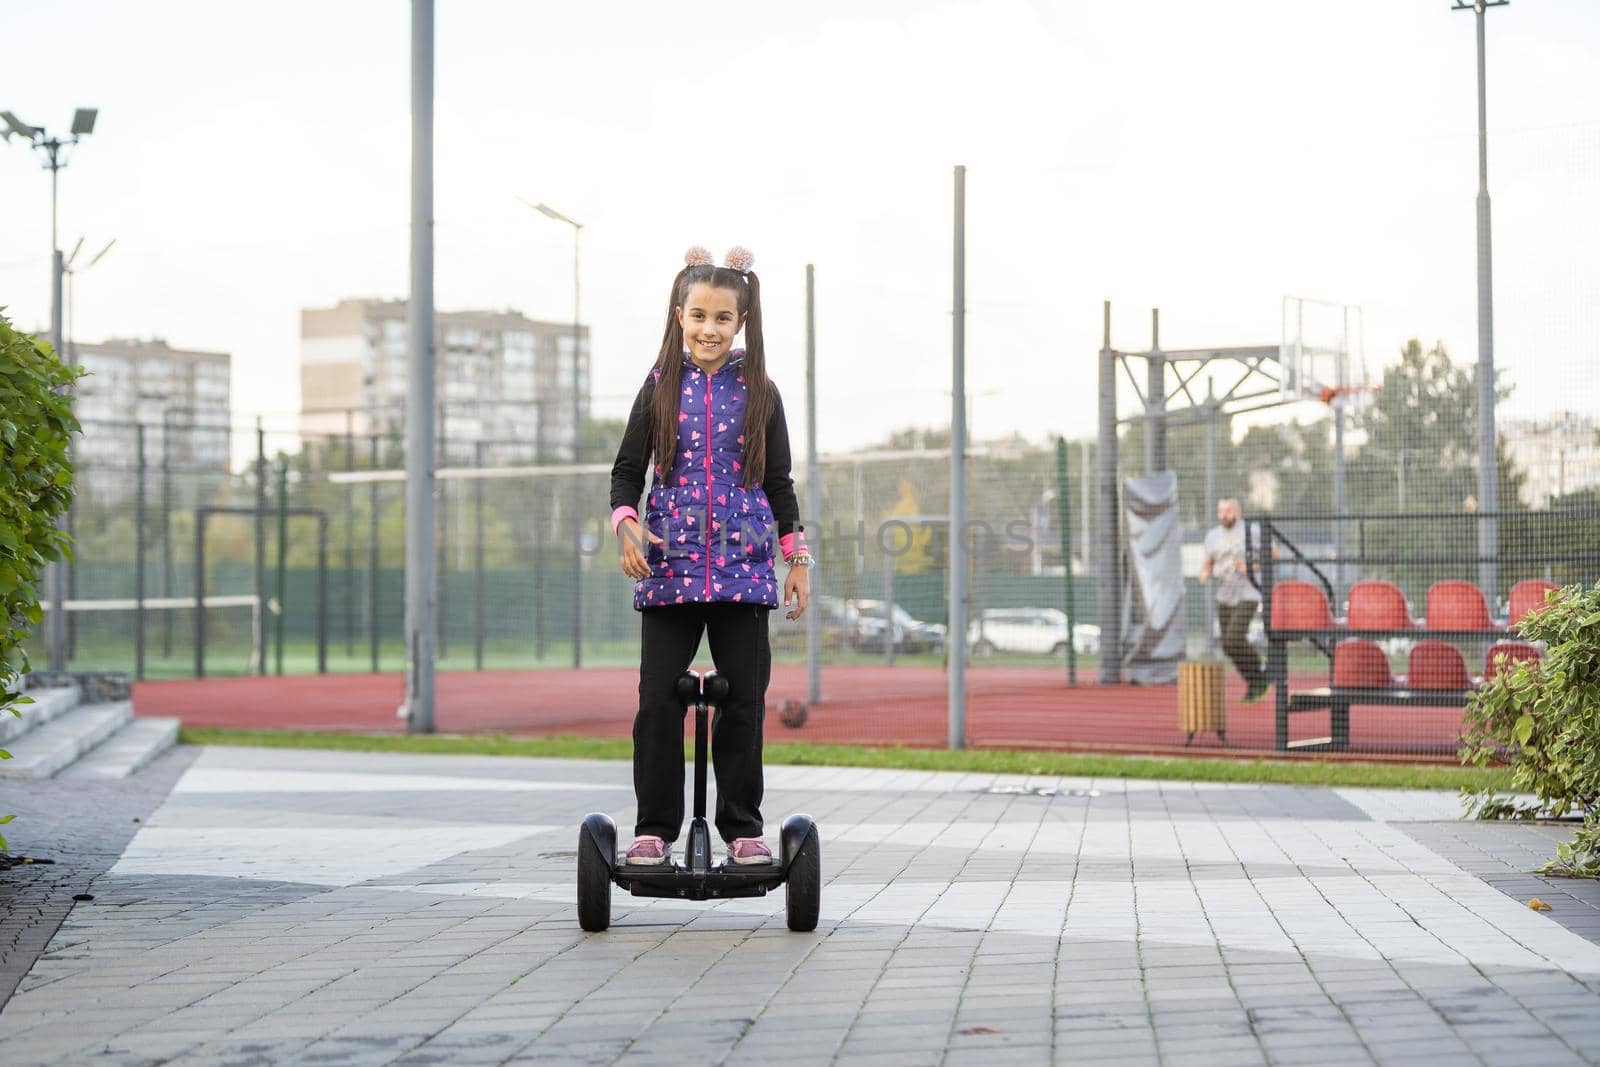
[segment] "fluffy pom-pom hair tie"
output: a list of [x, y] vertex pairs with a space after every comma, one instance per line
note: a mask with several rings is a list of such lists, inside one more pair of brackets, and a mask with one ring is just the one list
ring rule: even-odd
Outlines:
[[725, 259], [726, 266], [742, 273], [747, 273], [752, 269], [754, 261], [753, 253], [748, 249], [742, 246], [735, 246], [727, 252]]
[[704, 247], [696, 245], [689, 248], [686, 252], [684, 258], [687, 266], [692, 267], [710, 265], [714, 262], [712, 254]]

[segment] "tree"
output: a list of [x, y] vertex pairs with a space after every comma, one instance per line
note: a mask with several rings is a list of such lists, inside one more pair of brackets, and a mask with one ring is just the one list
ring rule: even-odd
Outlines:
[[[1386, 480], [1388, 493], [1367, 498], [1370, 503], [1407, 511], [1457, 510], [1477, 504], [1477, 397], [1476, 370], [1454, 365], [1441, 341], [1426, 350], [1415, 337], [1402, 346], [1400, 362], [1385, 370], [1382, 384], [1355, 420], [1367, 439], [1360, 452], [1374, 491]], [[1498, 498], [1502, 509], [1516, 508], [1523, 476], [1497, 446]], [[1508, 397], [1512, 389], [1502, 385], [1497, 391], [1499, 400]]]
[[70, 556], [69, 538], [55, 525], [73, 501], [73, 479], [68, 447], [71, 434], [80, 428], [71, 410], [72, 395], [68, 387], [82, 374], [81, 368], [63, 364], [48, 344], [15, 330], [7, 317], [0, 313], [0, 711], [21, 716], [15, 705], [23, 700], [19, 682], [30, 666], [19, 645], [43, 617], [37, 590], [47, 563]]
[[[1446, 578], [1477, 578], [1479, 522], [1472, 517], [1477, 508], [1478, 474], [1476, 369], [1454, 365], [1442, 342], [1425, 349], [1415, 337], [1402, 346], [1399, 362], [1385, 370], [1382, 384], [1355, 419], [1366, 440], [1352, 465], [1351, 499], [1362, 503], [1352, 510], [1371, 512], [1430, 512], [1460, 515], [1460, 521], [1439, 518], [1420, 530], [1415, 520], [1366, 522], [1362, 528], [1362, 553], [1375, 562], [1366, 572], [1400, 582], [1416, 598], [1431, 582]], [[1497, 443], [1498, 497], [1501, 512], [1518, 510], [1523, 475]], [[1502, 518], [1498, 524], [1498, 556], [1528, 552], [1531, 526], [1520, 519]], [[1410, 566], [1384, 565], [1382, 560], [1412, 557], [1425, 553], [1437, 562]], [[1520, 576], [1501, 568], [1501, 591]], [[1500, 399], [1510, 395], [1509, 387], [1499, 388]]]

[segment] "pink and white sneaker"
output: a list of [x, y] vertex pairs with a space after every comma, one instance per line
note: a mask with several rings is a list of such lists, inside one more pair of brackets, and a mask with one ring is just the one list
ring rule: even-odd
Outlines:
[[728, 857], [734, 864], [745, 865], [768, 864], [773, 862], [772, 852], [760, 837], [739, 838], [730, 843], [728, 850]]
[[665, 840], [661, 837], [650, 835], [637, 835], [626, 854], [625, 861], [626, 865], [659, 865], [667, 862], [670, 856]]

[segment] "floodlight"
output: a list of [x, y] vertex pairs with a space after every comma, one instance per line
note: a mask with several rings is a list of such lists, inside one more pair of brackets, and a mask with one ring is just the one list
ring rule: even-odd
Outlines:
[[34, 128], [23, 122], [10, 111], [0, 111], [0, 119], [4, 120], [11, 132], [18, 134], [31, 140], [34, 135]]
[[97, 109], [89, 108], [78, 108], [75, 112], [71, 133], [76, 136], [87, 135], [93, 132], [97, 114]]
[[532, 206], [542, 214], [553, 220], [566, 223], [576, 228], [581, 228], [581, 224], [546, 204], [542, 202]]

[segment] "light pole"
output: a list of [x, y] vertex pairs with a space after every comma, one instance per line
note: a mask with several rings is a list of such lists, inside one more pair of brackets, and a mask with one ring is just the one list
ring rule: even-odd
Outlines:
[[65, 342], [70, 356], [76, 361], [77, 355], [73, 321], [74, 299], [74, 280], [76, 276], [90, 270], [109, 252], [116, 242], [115, 237], [110, 241], [82, 267], [73, 267], [84, 242], [81, 237], [64, 263], [65, 287], [66, 327]]
[[954, 169], [952, 305], [952, 402], [951, 406], [948, 605], [947, 644], [947, 746], [952, 749], [966, 748], [966, 644], [969, 604], [967, 543], [967, 477], [966, 458], [967, 438], [965, 382], [966, 167], [958, 164]]
[[[58, 174], [65, 162], [62, 158], [62, 149], [77, 144], [82, 137], [93, 133], [98, 109], [78, 108], [75, 112], [69, 138], [51, 137], [45, 128], [24, 123], [9, 111], [0, 111], [0, 117], [6, 127], [0, 134], [8, 142], [13, 135], [26, 139], [32, 147], [43, 151], [46, 157], [45, 168], [51, 172], [51, 238], [52, 254], [51, 277], [51, 344], [59, 360], [64, 355], [62, 294], [64, 263], [57, 236]], [[52, 607], [47, 633], [49, 670], [56, 673], [65, 669], [65, 572], [63, 560], [52, 564], [49, 583]]]
[[1497, 597], [1497, 472], [1496, 453], [1490, 205], [1487, 176], [1485, 13], [1489, 7], [1506, 5], [1510, 0], [1455, 0], [1452, 10], [1470, 10], [1476, 15], [1477, 94], [1478, 112], [1478, 168], [1479, 184], [1476, 201], [1478, 349], [1477, 381], [1478, 403], [1478, 509], [1488, 515], [1478, 523], [1480, 585], [1492, 605]]
[[434, 141], [434, 0], [412, 0], [410, 33], [411, 123], [409, 300], [407, 306], [408, 357], [405, 432], [405, 705], [408, 733], [433, 733], [435, 729], [435, 676], [437, 584], [435, 565], [435, 397], [437, 385], [434, 298], [433, 183]]
[[[520, 201], [546, 217], [571, 226], [573, 231], [573, 291], [574, 303], [572, 340], [573, 346], [573, 431], [572, 462], [581, 462], [583, 424], [581, 328], [580, 245], [582, 224], [542, 202], [531, 204], [519, 197]], [[573, 668], [582, 668], [582, 534], [581, 509], [574, 508], [573, 622]]]

